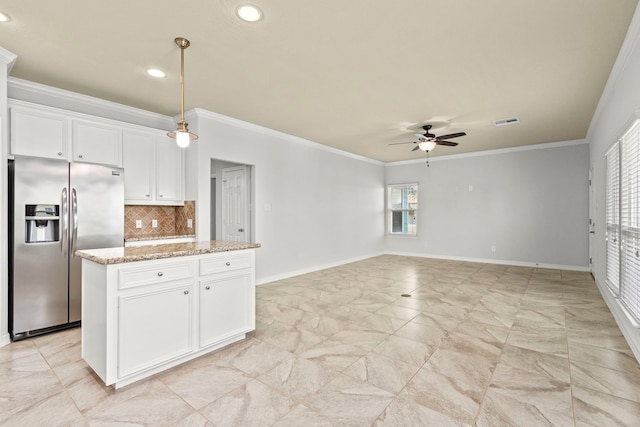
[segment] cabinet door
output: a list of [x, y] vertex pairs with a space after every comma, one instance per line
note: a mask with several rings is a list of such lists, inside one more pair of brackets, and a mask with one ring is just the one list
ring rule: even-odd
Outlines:
[[149, 202], [153, 201], [154, 162], [154, 135], [150, 133], [137, 132], [126, 130], [123, 133], [123, 162], [125, 178], [125, 203], [132, 204]]
[[123, 377], [187, 354], [193, 351], [192, 335], [193, 315], [193, 284], [184, 284], [170, 288], [141, 294], [136, 294], [119, 297], [118, 306], [118, 377]]
[[115, 126], [96, 122], [73, 120], [72, 131], [72, 143], [73, 161], [76, 161], [101, 164], [120, 167], [122, 166], [122, 142], [121, 129]]
[[15, 155], [21, 155], [59, 159], [67, 159], [68, 152], [67, 148], [68, 142], [69, 120], [61, 115], [44, 111], [11, 107], [11, 153]]
[[177, 146], [174, 139], [164, 136], [156, 137], [156, 200], [159, 202], [168, 202], [181, 204], [184, 202], [183, 191], [183, 150]]
[[199, 341], [200, 347], [205, 347], [240, 333], [245, 333], [255, 329], [255, 292], [249, 271], [245, 273], [223, 278], [209, 280], [200, 282], [200, 298], [199, 315], [200, 337]]

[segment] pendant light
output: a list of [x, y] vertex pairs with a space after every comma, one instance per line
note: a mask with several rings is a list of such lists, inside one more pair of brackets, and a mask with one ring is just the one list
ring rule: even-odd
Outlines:
[[179, 38], [175, 38], [175, 42], [181, 50], [181, 77], [180, 81], [181, 87], [181, 119], [177, 123], [177, 130], [166, 133], [168, 137], [176, 138], [176, 142], [179, 147], [184, 148], [188, 147], [191, 140], [197, 140], [198, 136], [188, 131], [188, 124], [184, 119], [184, 50], [190, 46], [190, 42], [185, 38], [177, 37]]

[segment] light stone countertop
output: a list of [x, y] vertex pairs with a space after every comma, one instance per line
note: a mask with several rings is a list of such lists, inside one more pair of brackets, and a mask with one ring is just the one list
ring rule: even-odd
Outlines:
[[177, 257], [204, 254], [218, 252], [224, 252], [258, 248], [262, 245], [255, 243], [244, 243], [228, 241], [216, 241], [204, 241], [155, 245], [151, 246], [127, 247], [104, 248], [96, 249], [79, 250], [75, 252], [75, 255], [103, 265]]

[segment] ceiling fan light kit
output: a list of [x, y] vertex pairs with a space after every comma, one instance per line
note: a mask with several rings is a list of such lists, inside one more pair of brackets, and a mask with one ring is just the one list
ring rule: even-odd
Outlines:
[[389, 145], [412, 144], [417, 144], [411, 151], [421, 150], [427, 152], [427, 153], [432, 150], [438, 145], [449, 146], [457, 146], [458, 143], [447, 140], [449, 139], [456, 138], [467, 135], [465, 132], [461, 132], [438, 136], [428, 131], [432, 128], [432, 125], [427, 124], [422, 127], [425, 132], [424, 134], [416, 133], [414, 134], [417, 139], [416, 141], [389, 144]]
[[177, 123], [177, 130], [168, 132], [167, 136], [176, 139], [176, 142], [179, 147], [184, 148], [189, 147], [190, 141], [199, 139], [197, 135], [188, 131], [188, 124], [184, 119], [184, 50], [190, 46], [190, 42], [185, 38], [179, 37], [174, 39], [176, 44], [181, 50], [181, 76], [180, 80], [181, 88], [181, 118]]

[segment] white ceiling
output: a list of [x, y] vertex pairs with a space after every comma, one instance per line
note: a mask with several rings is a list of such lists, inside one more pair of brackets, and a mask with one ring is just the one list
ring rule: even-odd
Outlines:
[[[246, 23], [236, 18], [235, 9], [243, 0], [119, 0], [97, 1], [75, 0], [3, 0], [0, 9], [13, 19], [0, 25], [0, 45], [19, 56], [12, 72], [13, 76], [169, 115], [179, 115], [180, 50], [172, 41], [179, 36], [188, 38], [192, 44], [185, 52], [185, 109], [202, 108], [385, 162], [422, 158], [422, 151], [412, 152], [413, 144], [388, 146], [392, 143], [414, 141], [413, 133], [426, 123], [433, 123], [436, 135], [465, 131], [467, 136], [456, 139], [459, 147], [438, 147], [431, 155], [452, 154], [584, 138], [637, 4], [638, 0], [408, 0], [392, 2], [380, 0], [249, 0], [264, 11], [264, 19], [257, 23]], [[168, 77], [155, 80], [144, 73], [149, 66], [166, 70]], [[518, 125], [495, 127], [492, 121], [517, 116], [521, 120]]]

